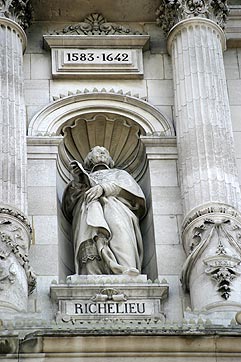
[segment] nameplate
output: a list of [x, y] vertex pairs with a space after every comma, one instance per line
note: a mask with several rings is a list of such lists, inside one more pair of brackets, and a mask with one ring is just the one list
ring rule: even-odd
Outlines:
[[106, 76], [114, 78], [122, 77], [131, 78], [143, 78], [143, 57], [141, 49], [114, 49], [104, 48], [100, 49], [90, 48], [86, 49], [76, 48], [52, 48], [52, 73], [55, 78], [62, 77], [68, 77], [77, 76], [83, 78], [93, 77], [102, 78]]
[[122, 49], [118, 50], [104, 49], [103, 50], [97, 49], [90, 49], [86, 50], [80, 49], [69, 49], [63, 51], [64, 64], [73, 65], [96, 65], [100, 64], [104, 65], [113, 64], [119, 65], [120, 64], [130, 64], [133, 62], [132, 57], [132, 53], [129, 49], [124, 50]]
[[61, 311], [65, 314], [71, 316], [79, 317], [84, 316], [109, 316], [113, 315], [120, 316], [152, 316], [157, 307], [160, 307], [160, 304], [156, 305], [157, 301], [137, 300], [139, 301], [114, 302], [93, 302], [76, 300], [74, 301], [62, 301]]

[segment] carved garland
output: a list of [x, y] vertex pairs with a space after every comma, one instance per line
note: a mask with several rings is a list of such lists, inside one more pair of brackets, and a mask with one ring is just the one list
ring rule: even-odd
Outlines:
[[0, 214], [6, 214], [12, 216], [20, 221], [25, 225], [28, 230], [28, 231], [31, 235], [32, 231], [32, 229], [30, 224], [26, 216], [18, 210], [16, 209], [11, 208], [7, 206], [4, 206], [0, 207]]
[[32, 18], [33, 10], [29, 0], [0, 0], [0, 16], [8, 18], [15, 21], [16, 22], [24, 29], [28, 28], [30, 26]]
[[10, 236], [3, 232], [0, 232], [0, 239], [2, 243], [5, 243], [10, 253], [12, 252], [13, 253], [20, 264], [24, 269], [27, 277], [28, 283], [28, 288], [29, 294], [31, 294], [35, 288], [36, 284], [36, 277], [29, 263], [28, 255], [25, 253], [21, 252], [21, 249], [17, 243]]
[[157, 22], [161, 27], [165, 33], [168, 33], [173, 26], [182, 20], [194, 17], [204, 17], [212, 20], [216, 22], [222, 28], [224, 29], [227, 18], [229, 11], [227, 0], [162, 0], [162, 3], [156, 11]]
[[[2, 206], [0, 209], [1, 220], [0, 221], [0, 226], [4, 226], [4, 230], [0, 232], [0, 240], [2, 244], [0, 251], [0, 259], [4, 260], [12, 253], [14, 254], [20, 265], [24, 268], [28, 282], [28, 286], [29, 294], [31, 294], [35, 288], [36, 284], [36, 277], [29, 263], [28, 254], [28, 248], [24, 239], [23, 239], [21, 231], [23, 226], [14, 224], [7, 216], [11, 216], [17, 221], [22, 223], [26, 227], [26, 231], [30, 236], [32, 232], [31, 226], [28, 221], [27, 217], [18, 210], [7, 206]], [[14, 272], [13, 268], [10, 267], [8, 271], [8, 280], [13, 283]], [[0, 283], [1, 281], [1, 276], [4, 275], [0, 275]]]

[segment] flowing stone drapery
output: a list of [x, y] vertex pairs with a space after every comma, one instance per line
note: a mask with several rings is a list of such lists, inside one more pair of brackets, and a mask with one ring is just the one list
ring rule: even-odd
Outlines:
[[31, 235], [31, 228], [24, 214], [27, 210], [26, 179], [26, 163], [27, 158], [26, 147], [26, 125], [25, 108], [23, 94], [23, 53], [26, 47], [26, 36], [22, 27], [26, 27], [29, 23], [30, 15], [30, 8], [29, 1], [3, 0], [0, 4], [0, 98], [1, 102], [0, 123], [0, 150], [1, 154], [0, 165], [0, 260], [0, 310], [27, 310], [27, 295], [34, 288], [35, 278], [28, 263], [28, 252]]
[[200, 0], [196, 1], [178, 0], [163, 0], [161, 5], [157, 12], [159, 22], [163, 25], [165, 31], [169, 30], [168, 39], [168, 49], [172, 59], [174, 78], [174, 85], [179, 172], [184, 212], [183, 233], [183, 242], [187, 257], [183, 270], [182, 279], [185, 289], [190, 290], [190, 294], [193, 308], [200, 309], [204, 308], [211, 309], [240, 306], [240, 292], [238, 286], [240, 282], [241, 245], [239, 232], [241, 228], [240, 207], [240, 190], [235, 159], [231, 119], [222, 52], [225, 47], [225, 37], [222, 28], [228, 12], [226, 1]]

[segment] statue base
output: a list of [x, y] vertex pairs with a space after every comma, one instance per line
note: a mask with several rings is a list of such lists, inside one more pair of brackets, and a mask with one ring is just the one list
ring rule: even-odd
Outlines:
[[95, 319], [99, 320], [105, 318], [135, 320], [146, 318], [154, 318], [165, 321], [164, 314], [162, 308], [162, 301], [167, 298], [169, 288], [166, 282], [162, 283], [158, 280], [154, 282], [148, 280], [146, 275], [131, 276], [125, 275], [73, 275], [66, 278], [66, 284], [62, 284], [52, 285], [50, 289], [51, 298], [58, 306], [56, 317], [57, 322], [71, 323], [74, 324], [86, 320]]

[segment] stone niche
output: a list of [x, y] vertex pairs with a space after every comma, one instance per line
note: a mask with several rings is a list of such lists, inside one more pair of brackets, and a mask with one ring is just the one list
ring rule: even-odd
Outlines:
[[[112, 113], [105, 113], [96, 113], [74, 118], [67, 123], [62, 129], [63, 141], [60, 145], [59, 150], [58, 168], [59, 172], [58, 178], [60, 182], [58, 186], [59, 219], [60, 231], [59, 233], [61, 249], [60, 251], [63, 258], [63, 266], [65, 270], [62, 269], [63, 274], [61, 278], [63, 279], [67, 276], [74, 273], [73, 260], [73, 248], [71, 238], [71, 226], [62, 214], [61, 203], [64, 188], [70, 180], [69, 165], [72, 160], [76, 160], [82, 163], [90, 150], [96, 145], [103, 146], [108, 149], [115, 163], [116, 168], [127, 170], [136, 180], [140, 182], [144, 192], [147, 196], [149, 186], [147, 164], [144, 145], [140, 140], [140, 136], [145, 134], [144, 129], [131, 120], [126, 117]], [[145, 255], [150, 257], [150, 250], [152, 250], [153, 262], [145, 272], [154, 280], [157, 276], [154, 246], [154, 240], [152, 234], [152, 230], [146, 226], [145, 221], [151, 217], [148, 213], [140, 223], [143, 236], [144, 249], [146, 250]], [[144, 256], [144, 265], [149, 263]]]
[[90, 149], [97, 145], [103, 146], [107, 148], [115, 162], [115, 167], [128, 171], [141, 187], [146, 197], [147, 203], [147, 213], [140, 223], [144, 247], [144, 259], [141, 272], [153, 281], [157, 278], [156, 245], [155, 244], [151, 186], [149, 171], [149, 164], [153, 158], [149, 161], [143, 140], [153, 138], [154, 142], [151, 148], [155, 155], [155, 149], [160, 144], [155, 142], [157, 138], [164, 139], [170, 137], [174, 138], [174, 131], [170, 122], [154, 107], [130, 92], [125, 93], [121, 90], [117, 92], [104, 89], [96, 89], [90, 90], [78, 91], [74, 94], [70, 94], [57, 99], [34, 116], [29, 125], [29, 137], [44, 136], [52, 136], [63, 137], [62, 141], [59, 146], [57, 165], [57, 189], [58, 211], [59, 241], [59, 278], [65, 283], [66, 277], [75, 273], [71, 232], [71, 226], [63, 215], [61, 205], [64, 190], [71, 179], [69, 164], [73, 159], [82, 163]]

